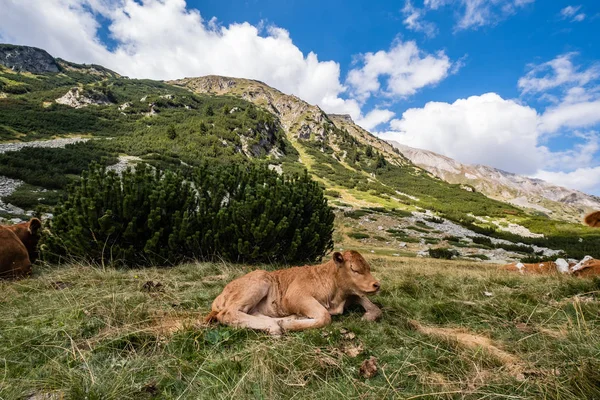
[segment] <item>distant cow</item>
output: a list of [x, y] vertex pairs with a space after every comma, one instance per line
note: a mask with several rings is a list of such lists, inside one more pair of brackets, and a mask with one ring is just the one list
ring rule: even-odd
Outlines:
[[600, 228], [600, 211], [596, 211], [589, 214], [584, 218], [584, 222], [591, 227]]
[[5, 278], [17, 277], [31, 274], [31, 264], [38, 258], [37, 245], [39, 241], [39, 231], [42, 225], [40, 220], [33, 217], [30, 221], [10, 226], [0, 226], [0, 277]]
[[500, 268], [503, 270], [515, 272], [518, 272], [522, 274], [551, 274], [560, 272], [557, 267], [556, 263], [552, 261], [544, 261], [546, 262], [534, 263], [523, 263], [517, 262], [505, 265]]
[[381, 284], [371, 275], [369, 263], [356, 251], [347, 251], [343, 253], [335, 252], [329, 262], [315, 266], [296, 267], [270, 272], [259, 270], [251, 272], [229, 283], [212, 304], [212, 311], [205, 320], [208, 322], [217, 320], [223, 324], [266, 331], [274, 335], [278, 335], [287, 330], [291, 331], [322, 327], [331, 323], [331, 315], [342, 314], [348, 303], [358, 303], [366, 310], [363, 319], [373, 321], [381, 316], [381, 310], [365, 296], [378, 292]]

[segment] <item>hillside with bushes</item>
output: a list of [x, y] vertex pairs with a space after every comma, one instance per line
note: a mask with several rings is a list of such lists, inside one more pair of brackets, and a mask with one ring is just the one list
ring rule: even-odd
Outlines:
[[[51, 64], [45, 55], [40, 55], [46, 64], [55, 65], [58, 71], [41, 71], [31, 66], [38, 58], [26, 56], [18, 67], [0, 66], [0, 176], [6, 180], [8, 189], [0, 191], [0, 216], [6, 219], [23, 218], [32, 212], [52, 214], [57, 204], [64, 203], [68, 187], [80, 183], [82, 174], [92, 162], [120, 172], [139, 163], [147, 164], [159, 170], [185, 174], [204, 165], [216, 168], [238, 165], [250, 168], [262, 166], [288, 177], [301, 176], [306, 172], [319, 184], [341, 221], [344, 213], [374, 208], [400, 212], [385, 230], [405, 231], [405, 241], [380, 240], [376, 250], [391, 254], [450, 254], [435, 250], [448, 247], [458, 257], [472, 256], [506, 260], [545, 256], [549, 250], [562, 251], [566, 257], [580, 258], [587, 254], [599, 254], [600, 234], [579, 224], [554, 220], [541, 213], [528, 211], [487, 197], [470, 186], [446, 183], [413, 164], [395, 148], [358, 127], [344, 116], [328, 115], [318, 108], [257, 81], [213, 76], [165, 82], [131, 79], [97, 65], [80, 65], [57, 59]], [[442, 221], [466, 229], [463, 237], [469, 244], [461, 247], [460, 241], [444, 241], [442, 234], [428, 235], [410, 228], [407, 218], [424, 212]], [[473, 235], [482, 235], [498, 241], [510, 242], [516, 250], [536, 246], [538, 254], [518, 252], [497, 254], [481, 253], [481, 245], [468, 240]], [[338, 229], [334, 237], [335, 243], [367, 244], [370, 239], [351, 234], [369, 223], [347, 218], [346, 223], [354, 226], [346, 232]], [[57, 138], [73, 138], [78, 142], [62, 147], [39, 147], [38, 143], [51, 142]], [[16, 141], [26, 147], [11, 150]], [[362, 235], [385, 237], [371, 231]]]

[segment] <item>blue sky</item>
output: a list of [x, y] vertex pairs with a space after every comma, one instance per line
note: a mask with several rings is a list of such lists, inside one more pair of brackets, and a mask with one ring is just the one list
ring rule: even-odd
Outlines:
[[0, 41], [43, 47], [53, 55], [75, 61], [99, 63], [129, 76], [162, 79], [218, 74], [259, 79], [287, 93], [293, 93], [328, 112], [350, 113], [356, 122], [380, 137], [435, 151], [467, 163], [482, 163], [600, 195], [600, 44], [600, 1], [500, 0], [299, 1], [250, 0], [229, 2], [210, 0], [0, 0]]

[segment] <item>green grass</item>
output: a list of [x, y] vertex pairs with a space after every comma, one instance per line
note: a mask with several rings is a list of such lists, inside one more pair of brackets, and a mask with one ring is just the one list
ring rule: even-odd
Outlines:
[[[551, 276], [523, 276], [497, 272], [493, 267], [464, 262], [383, 257], [371, 259], [374, 275], [382, 281], [382, 292], [372, 299], [383, 307], [383, 319], [375, 323], [363, 322], [357, 310], [335, 317], [331, 327], [284, 335], [280, 340], [252, 331], [198, 323], [226, 282], [250, 270], [246, 267], [222, 264], [189, 264], [170, 269], [105, 270], [79, 266], [37, 268], [35, 278], [0, 284], [0, 399], [14, 399], [52, 393], [67, 399], [190, 399], [203, 398], [278, 399], [289, 398], [330, 399], [433, 398], [582, 399], [600, 397], [600, 281]], [[372, 380], [359, 377], [360, 363], [372, 356], [378, 360], [379, 372]], [[488, 343], [474, 345], [458, 333], [487, 338]], [[162, 282], [158, 290], [143, 290], [146, 281]], [[349, 349], [363, 349], [357, 357], [351, 357]]]

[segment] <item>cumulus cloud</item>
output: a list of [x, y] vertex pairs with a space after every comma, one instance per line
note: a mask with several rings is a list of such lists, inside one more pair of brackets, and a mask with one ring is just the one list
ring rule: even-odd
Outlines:
[[[362, 117], [359, 103], [342, 95], [346, 90], [340, 79], [340, 67], [337, 62], [320, 60], [315, 53], [304, 54], [294, 43], [285, 29], [274, 27], [261, 28], [244, 22], [221, 27], [215, 19], [205, 20], [199, 11], [188, 8], [185, 0], [50, 0], [2, 0], [3, 18], [0, 27], [0, 40], [8, 42], [37, 46], [45, 49], [55, 56], [75, 61], [101, 64], [128, 76], [168, 80], [189, 76], [215, 74], [258, 79], [287, 93], [294, 94], [313, 104], [317, 104], [329, 112], [347, 113], [357, 119]], [[110, 50], [98, 37], [100, 15], [107, 23], [112, 43]]]
[[[379, 135], [413, 147], [428, 149], [470, 164], [483, 164], [520, 174], [534, 176], [564, 186], [600, 194], [600, 176], [594, 176], [599, 170], [600, 139], [597, 131], [592, 130], [600, 124], [600, 72], [597, 63], [585, 68], [573, 63], [574, 53], [568, 53], [538, 65], [529, 65], [527, 74], [517, 82], [523, 95], [535, 96], [542, 102], [550, 101], [549, 105], [539, 112], [528, 106], [521, 100], [504, 99], [494, 92], [457, 100], [453, 103], [429, 102], [422, 108], [409, 109], [403, 113], [401, 118], [391, 120], [389, 131]], [[544, 143], [556, 138], [571, 145], [560, 151], [551, 151]]]
[[586, 17], [586, 13], [579, 13], [580, 8], [581, 10], [581, 5], [573, 6], [570, 5], [560, 10], [560, 14], [561, 18], [570, 20], [572, 22], [579, 22], [583, 21]]
[[453, 103], [429, 102], [422, 108], [414, 108], [406, 110], [400, 119], [391, 120], [391, 131], [379, 134], [384, 138], [394, 140], [409, 146], [426, 149], [440, 153], [465, 163], [490, 165], [509, 171], [524, 174], [534, 173], [543, 164], [545, 149], [538, 146], [538, 136], [537, 131], [538, 115], [535, 109], [520, 104], [513, 100], [507, 100], [494, 93], [480, 95], [457, 100]]
[[[375, 53], [368, 53], [360, 55], [358, 59], [359, 66], [349, 71], [346, 83], [350, 86], [355, 97], [363, 101], [375, 94], [390, 96], [404, 97], [415, 94], [421, 88], [438, 83], [448, 76], [452, 63], [447, 55], [442, 51], [432, 54], [428, 54], [419, 49], [414, 41], [404, 42], [398, 39], [389, 51], [382, 50]], [[381, 89], [380, 79], [386, 79], [385, 89]]]
[[569, 140], [577, 142], [572, 147], [561, 151], [550, 151], [544, 144], [544, 132], [541, 128], [541, 121], [545, 118], [534, 109], [514, 100], [504, 99], [495, 92], [457, 100], [453, 103], [429, 102], [422, 108], [407, 109], [400, 119], [395, 119], [390, 122], [391, 130], [377, 134], [384, 139], [393, 140], [412, 147], [427, 149], [455, 159], [463, 163], [489, 165], [509, 172], [536, 177], [563, 186], [600, 194], [600, 168], [597, 157], [600, 150], [600, 135], [595, 131], [582, 132], [578, 131], [572, 132]]
[[600, 122], [600, 100], [588, 102], [586, 101], [574, 103], [562, 103], [557, 106], [549, 108], [543, 113], [541, 120], [541, 130], [545, 132], [555, 132], [561, 128], [565, 127], [570, 128], [577, 128], [593, 126]]
[[600, 78], [600, 63], [594, 63], [586, 69], [574, 64], [573, 59], [578, 53], [567, 53], [556, 57], [552, 60], [536, 65], [529, 65], [527, 74], [518, 81], [518, 86], [523, 95], [539, 95], [541, 100], [548, 100], [552, 103], [544, 112], [540, 120], [540, 129], [544, 132], [552, 133], [564, 128], [579, 128], [592, 126], [600, 122], [600, 86], [597, 82]]
[[573, 171], [567, 172], [558, 171], [556, 172], [542, 170], [535, 174], [534, 177], [553, 183], [557, 185], [595, 194], [600, 196], [600, 166], [595, 167], [579, 168]]
[[360, 119], [355, 122], [363, 128], [370, 131], [378, 126], [391, 120], [395, 115], [395, 113], [389, 110], [385, 109], [374, 109], [366, 115]]

